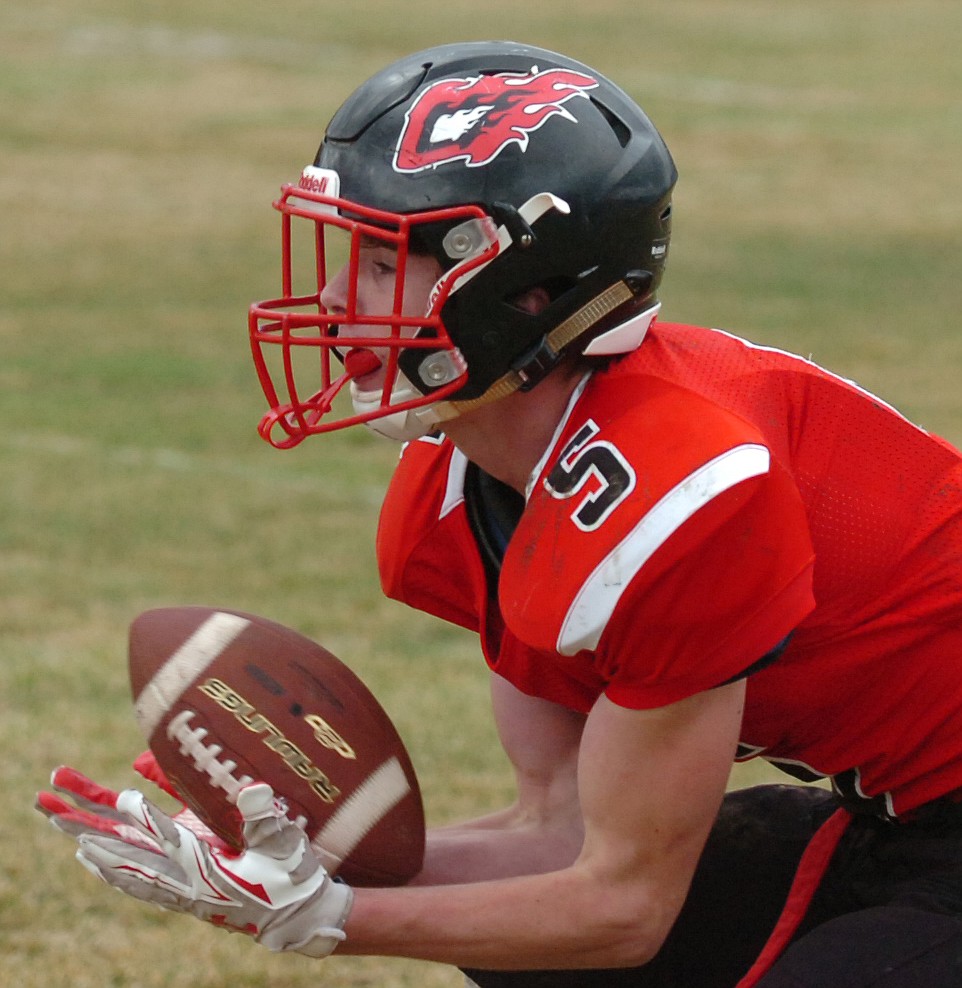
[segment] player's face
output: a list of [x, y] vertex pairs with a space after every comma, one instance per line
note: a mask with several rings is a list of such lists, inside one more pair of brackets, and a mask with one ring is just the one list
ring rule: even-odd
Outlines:
[[[359, 252], [354, 312], [359, 316], [386, 316], [396, 311], [396, 294], [398, 290], [398, 254], [393, 246], [366, 237], [361, 243]], [[443, 272], [435, 258], [425, 255], [409, 254], [405, 265], [402, 297], [399, 315], [418, 317], [427, 311], [432, 290]], [[345, 265], [326, 285], [321, 294], [321, 301], [328, 313], [342, 315], [349, 311], [351, 291], [349, 265]], [[346, 343], [337, 347], [344, 358], [352, 352], [348, 342], [352, 339], [391, 336], [391, 326], [366, 322], [358, 321], [339, 325], [337, 336]], [[380, 363], [374, 369], [356, 376], [356, 386], [366, 391], [380, 386], [384, 377], [383, 367], [389, 355], [386, 348], [365, 347], [366, 353], [373, 353]], [[408, 338], [415, 333], [414, 327], [401, 327], [401, 335]]]

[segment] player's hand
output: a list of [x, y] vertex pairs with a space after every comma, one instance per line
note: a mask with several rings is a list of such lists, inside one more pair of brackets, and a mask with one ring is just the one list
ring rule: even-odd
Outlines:
[[[51, 774], [52, 792], [41, 792], [37, 794], [36, 806], [58, 829], [76, 838], [85, 833], [106, 833], [125, 839], [135, 839], [154, 847], [152, 839], [131, 832], [129, 824], [115, 808], [119, 793], [101, 786], [74, 769], [62, 765]], [[212, 845], [226, 850], [226, 844], [192, 811], [188, 808], [167, 779], [152, 753], [148, 749], [134, 761], [133, 766], [137, 772], [176, 800], [182, 806], [173, 818]]]
[[58, 769], [55, 785], [79, 804], [73, 813], [41, 807], [59, 828], [77, 837], [77, 860], [106, 883], [131, 896], [172, 911], [187, 913], [229, 930], [246, 933], [272, 950], [293, 950], [319, 958], [330, 954], [344, 936], [342, 929], [354, 897], [349, 886], [333, 881], [311, 852], [306, 834], [286, 817], [284, 809], [267, 784], [255, 783], [241, 790], [236, 801], [242, 817], [246, 850], [238, 855], [211, 844], [149, 802], [140, 791], [129, 789], [115, 794], [76, 774], [66, 776]]

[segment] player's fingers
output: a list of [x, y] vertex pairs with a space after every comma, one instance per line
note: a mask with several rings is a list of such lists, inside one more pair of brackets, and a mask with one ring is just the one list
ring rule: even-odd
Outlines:
[[128, 821], [142, 833], [157, 843], [163, 856], [169, 860], [177, 873], [201, 895], [207, 894], [209, 883], [207, 876], [212, 848], [192, 831], [161, 810], [146, 798], [139, 790], [127, 789], [118, 794], [117, 806]]
[[99, 815], [78, 808], [73, 804], [68, 802], [55, 793], [41, 791], [36, 795], [35, 808], [49, 819], [52, 824], [63, 832], [73, 835], [91, 830], [113, 833], [113, 826]]
[[157, 761], [152, 751], [148, 749], [138, 756], [132, 764], [135, 771], [167, 794], [181, 801], [181, 797], [176, 791]]
[[245, 824], [267, 819], [278, 819], [283, 812], [278, 805], [272, 788], [269, 784], [262, 782], [257, 782], [245, 786], [240, 789], [237, 796], [236, 804]]
[[74, 811], [75, 807], [64, 800], [54, 793], [43, 791], [36, 793], [35, 804], [35, 808], [46, 816], [51, 817], [65, 815]]
[[77, 860], [89, 871], [107, 884], [133, 897], [169, 909], [182, 910], [185, 895], [190, 891], [179, 869], [164, 855], [133, 847], [123, 842], [107, 838], [85, 835], [78, 839]]
[[44, 815], [55, 828], [71, 837], [78, 838], [83, 835], [100, 834], [117, 839], [155, 853], [159, 850], [157, 843], [138, 829], [132, 826], [117, 814], [116, 818], [79, 809], [61, 798], [56, 794], [42, 791], [36, 795], [35, 808]]
[[244, 842], [248, 850], [279, 860], [288, 859], [301, 848], [310, 873], [317, 869], [318, 863], [311, 853], [305, 832], [288, 818], [285, 805], [276, 798], [272, 788], [266, 783], [259, 782], [245, 786], [238, 793], [236, 804], [243, 821]]
[[[38, 793], [35, 807], [61, 829], [72, 834], [76, 833], [78, 827], [101, 830], [123, 822], [115, 807], [117, 793], [99, 785], [75, 770], [65, 766], [60, 766], [52, 772], [50, 781], [54, 791]], [[61, 794], [69, 797], [70, 801], [61, 798]]]
[[79, 805], [95, 811], [99, 808], [115, 810], [116, 806], [117, 792], [95, 782], [76, 770], [67, 766], [59, 766], [51, 774], [50, 784], [56, 791], [67, 794]]
[[149, 801], [138, 789], [126, 789], [117, 794], [116, 807], [132, 825], [158, 843], [167, 854], [180, 848], [185, 834], [194, 839], [192, 834], [177, 825], [173, 819]]

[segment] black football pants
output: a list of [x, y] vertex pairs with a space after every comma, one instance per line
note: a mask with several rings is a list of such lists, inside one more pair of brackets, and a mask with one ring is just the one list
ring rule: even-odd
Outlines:
[[[856, 815], [845, 831], [802, 923], [787, 947], [757, 988], [962, 988], [962, 809], [955, 807], [914, 822], [897, 824]], [[591, 971], [464, 972], [479, 988], [733, 988], [759, 955], [782, 909], [800, 858], [814, 832], [838, 807], [830, 793], [817, 787], [759, 786], [728, 794], [700, 861], [686, 904], [661, 951], [652, 962], [640, 968]]]

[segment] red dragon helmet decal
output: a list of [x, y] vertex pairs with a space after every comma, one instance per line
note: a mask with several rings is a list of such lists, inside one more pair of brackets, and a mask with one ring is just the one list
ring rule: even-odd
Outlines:
[[564, 107], [571, 99], [587, 97], [587, 92], [599, 86], [597, 80], [583, 73], [566, 69], [539, 70], [535, 67], [528, 73], [502, 73], [464, 78], [450, 78], [436, 81], [424, 89], [406, 114], [393, 161], [394, 170], [403, 173], [417, 172], [460, 160], [468, 167], [477, 167], [492, 162], [509, 144], [516, 143], [525, 151], [531, 133], [556, 114], [576, 123], [576, 118]]

